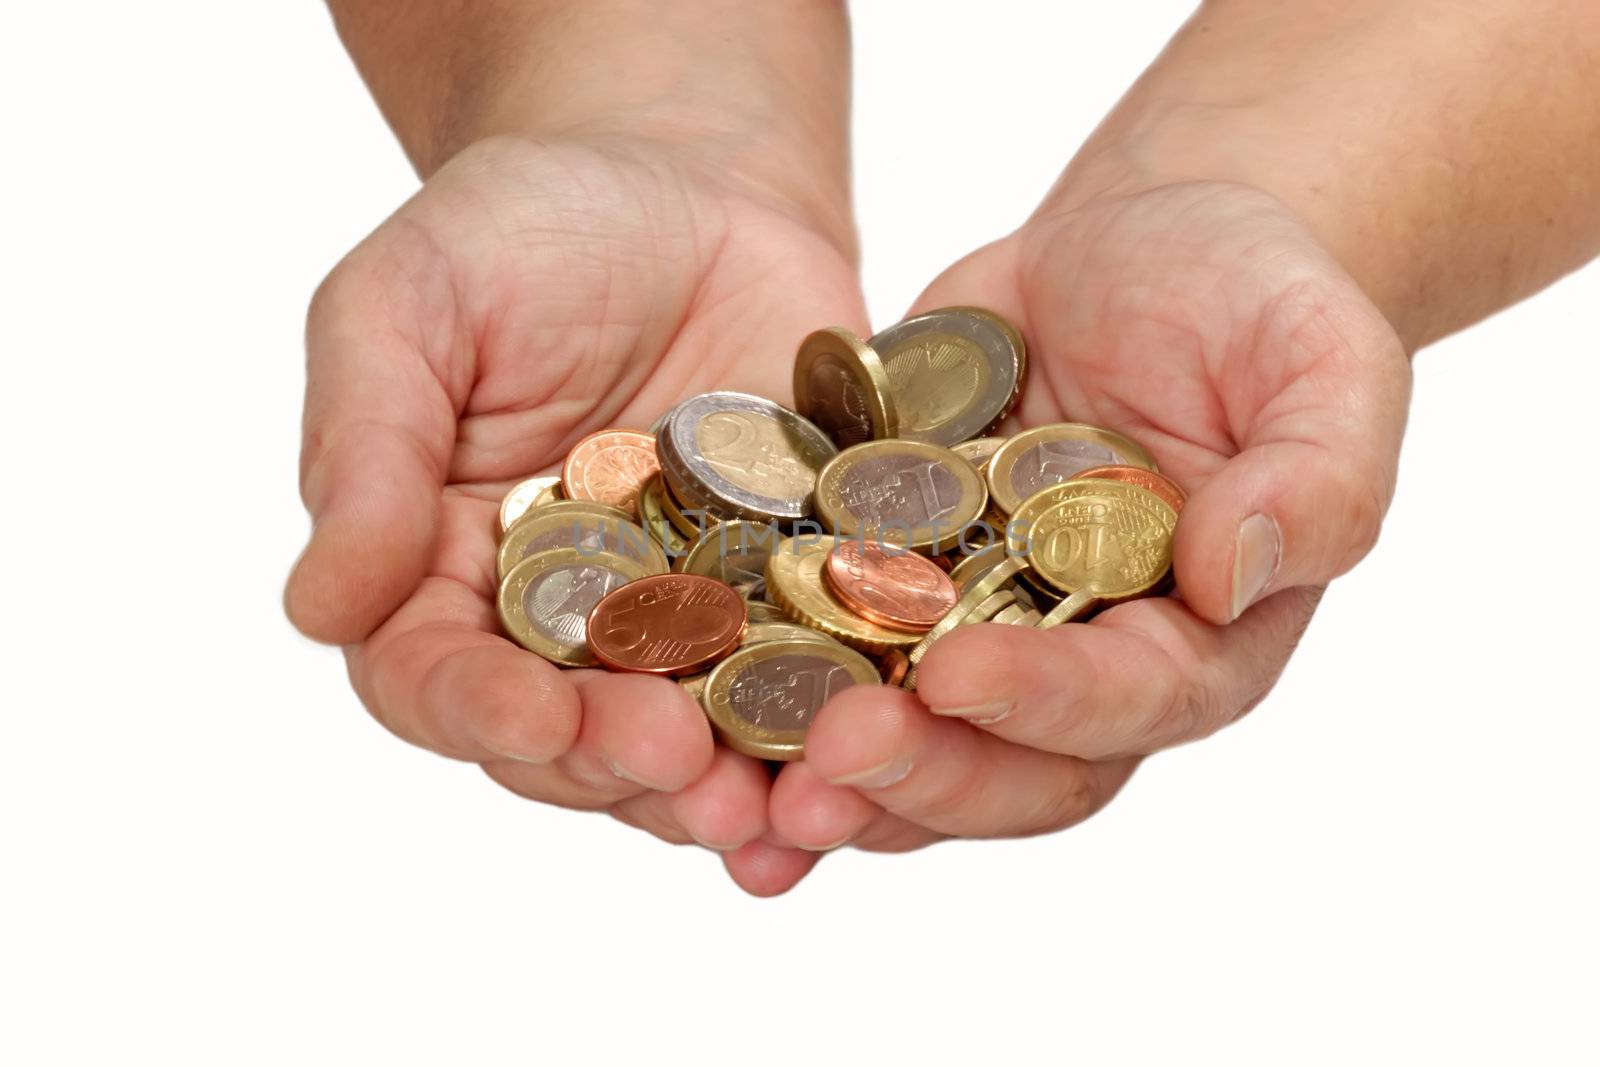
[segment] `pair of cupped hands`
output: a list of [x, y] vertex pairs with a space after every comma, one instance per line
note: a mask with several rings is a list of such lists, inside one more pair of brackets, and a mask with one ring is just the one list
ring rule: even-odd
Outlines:
[[1289, 210], [1259, 189], [1189, 181], [1106, 192], [1036, 216], [938, 275], [909, 312], [956, 304], [989, 307], [1018, 324], [1029, 345], [1029, 381], [1014, 420], [1021, 426], [1081, 420], [1131, 435], [1189, 495], [1174, 544], [1178, 596], [1114, 605], [1091, 621], [1045, 631], [981, 624], [944, 637], [921, 664], [917, 693], [867, 685], [842, 692], [815, 716], [804, 759], [779, 771], [717, 745], [698, 705], [671, 680], [556, 667], [502, 637], [495, 610], [495, 519], [499, 497], [518, 478], [554, 469], [577, 438], [603, 427], [644, 428], [679, 399], [714, 388], [748, 391], [787, 403], [798, 340], [825, 324], [871, 334], [851, 247], [776, 193], [653, 147], [495, 138], [463, 150], [332, 272], [311, 305], [302, 485], [315, 528], [286, 590], [290, 618], [309, 636], [344, 646], [354, 690], [382, 725], [409, 742], [480, 766], [495, 782], [530, 800], [609, 813], [666, 841], [715, 849], [739, 886], [761, 896], [790, 889], [832, 848], [907, 851], [950, 837], [1007, 837], [1059, 830], [1092, 815], [1120, 789], [1145, 754], [1212, 733], [1256, 705], [1280, 675], [1326, 584], [1372, 546], [1392, 491], [1411, 375], [1389, 323]]

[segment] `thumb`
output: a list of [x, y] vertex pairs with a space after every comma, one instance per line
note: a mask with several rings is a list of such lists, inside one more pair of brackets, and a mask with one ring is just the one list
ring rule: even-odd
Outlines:
[[1198, 615], [1216, 624], [1231, 622], [1256, 602], [1283, 589], [1324, 584], [1352, 568], [1373, 547], [1392, 496], [1410, 389], [1410, 367], [1399, 341], [1374, 310], [1364, 310], [1339, 324], [1324, 312], [1296, 321], [1290, 330], [1266, 330], [1251, 365], [1274, 367], [1283, 381], [1245, 422], [1242, 450], [1210, 478], [1186, 503], [1174, 546], [1174, 567], [1182, 597]]
[[447, 266], [431, 245], [381, 230], [335, 268], [312, 301], [307, 330], [308, 368], [301, 464], [301, 493], [314, 522], [311, 538], [286, 584], [285, 607], [292, 622], [311, 638], [345, 645], [365, 639], [417, 588], [429, 564], [440, 522], [441, 492], [454, 443], [457, 408], [443, 382], [470, 380], [470, 375], [449, 372], [472, 356], [461, 344]]

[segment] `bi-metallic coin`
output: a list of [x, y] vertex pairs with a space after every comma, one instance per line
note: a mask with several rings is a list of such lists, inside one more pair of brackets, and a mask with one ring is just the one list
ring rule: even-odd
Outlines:
[[797, 411], [815, 424], [842, 449], [867, 441], [896, 437], [898, 430], [898, 420], [885, 369], [873, 349], [848, 329], [832, 328], [813, 332], [802, 342], [795, 362], [793, 386]]
[[837, 451], [824, 433], [805, 418], [765, 398], [734, 392], [714, 392], [694, 397], [676, 406], [658, 434], [657, 444], [666, 484], [682, 506], [702, 507], [720, 519], [797, 520], [810, 516], [817, 473]]
[[841, 452], [823, 468], [817, 483], [817, 511], [822, 520], [837, 534], [878, 540], [898, 546], [941, 550], [955, 544], [964, 528], [981, 518], [988, 498], [983, 479], [969, 463], [949, 449], [915, 441], [893, 440], [869, 442]]
[[998, 509], [1008, 515], [1014, 513], [1023, 501], [1046, 487], [1076, 478], [1084, 470], [1109, 465], [1127, 465], [1155, 470], [1154, 460], [1142, 447], [1122, 435], [1097, 427], [1080, 424], [1063, 423], [1042, 426], [1024, 431], [1011, 438], [992, 457], [986, 471], [991, 500]]
[[1001, 317], [983, 309], [956, 307], [931, 311], [900, 322], [872, 337], [868, 342], [886, 368], [899, 421], [899, 436], [948, 447], [983, 434], [1011, 411], [1024, 380], [1026, 355], [1019, 333]]
[[506, 577], [499, 588], [498, 611], [506, 631], [517, 643], [553, 662], [569, 666], [591, 666], [595, 661], [587, 641], [587, 620], [595, 605], [614, 589], [647, 576], [647, 570], [635, 560], [610, 552], [590, 553], [573, 547], [546, 550], [521, 561]]
[[716, 732], [731, 749], [762, 759], [789, 761], [803, 758], [805, 737], [814, 715], [832, 696], [854, 685], [877, 684], [880, 678], [874, 665], [862, 655], [842, 645], [808, 640], [782, 640], [746, 646], [732, 653], [712, 671], [702, 694], [702, 704]]

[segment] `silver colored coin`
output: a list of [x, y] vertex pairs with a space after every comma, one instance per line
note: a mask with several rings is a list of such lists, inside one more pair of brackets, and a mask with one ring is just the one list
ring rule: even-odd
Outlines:
[[1005, 416], [1016, 401], [1025, 370], [1025, 354], [1018, 334], [997, 316], [974, 309], [950, 308], [927, 312], [893, 325], [871, 338], [867, 344], [877, 352], [885, 368], [899, 418], [899, 436], [948, 447], [979, 436]]
[[834, 445], [813, 423], [768, 399], [735, 392], [714, 392], [691, 398], [674, 408], [658, 433], [658, 453], [665, 478], [680, 500], [699, 505], [720, 519], [797, 520], [811, 515], [817, 473], [836, 452]]

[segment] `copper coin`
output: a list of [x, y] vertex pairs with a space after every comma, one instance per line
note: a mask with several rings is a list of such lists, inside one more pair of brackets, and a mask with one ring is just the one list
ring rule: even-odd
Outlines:
[[562, 487], [568, 499], [598, 501], [621, 509], [631, 515], [638, 515], [637, 503], [641, 489], [659, 470], [654, 438], [646, 434], [623, 430], [604, 430], [585, 437], [576, 444], [568, 455], [562, 471]]
[[587, 634], [590, 647], [598, 661], [615, 670], [672, 675], [690, 675], [711, 666], [738, 646], [747, 626], [745, 601], [727, 584], [700, 575], [670, 574], [642, 578], [613, 591], [597, 604], [589, 616]]
[[902, 687], [910, 671], [911, 665], [908, 656], [903, 652], [897, 649], [893, 649], [879, 658], [878, 663], [884, 684], [893, 687]]
[[871, 540], [841, 539], [830, 553], [824, 572], [831, 590], [851, 611], [881, 626], [903, 632], [921, 632], [933, 626], [953, 607], [960, 596], [950, 578], [932, 561], [901, 549], [890, 548]]
[[1181, 512], [1186, 499], [1184, 491], [1162, 474], [1145, 469], [1124, 465], [1106, 465], [1085, 470], [1078, 473], [1075, 478], [1096, 478], [1116, 481], [1146, 489], [1159, 497], [1176, 512]]

